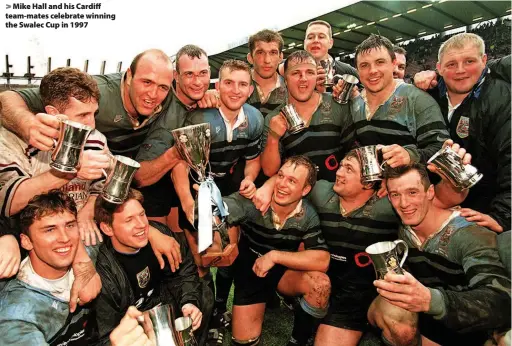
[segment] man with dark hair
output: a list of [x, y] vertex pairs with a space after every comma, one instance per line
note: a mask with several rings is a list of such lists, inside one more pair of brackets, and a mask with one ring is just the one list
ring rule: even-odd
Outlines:
[[497, 330], [501, 331], [510, 329], [511, 285], [509, 276], [500, 260], [496, 243], [496, 234], [462, 217], [459, 211], [442, 208], [434, 204], [434, 190], [424, 166], [415, 163], [408, 166], [397, 167], [386, 172], [388, 197], [402, 221], [398, 237], [407, 243], [409, 250], [406, 272], [402, 275], [387, 273], [383, 280], [374, 281], [379, 295], [373, 303], [368, 314], [370, 322], [383, 330], [382, 336], [387, 345], [419, 345], [433, 342], [444, 345], [482, 345], [488, 337], [488, 333]]
[[[510, 83], [498, 78], [486, 65], [485, 42], [477, 35], [470, 33], [461, 33], [452, 37], [442, 44], [439, 50], [437, 68], [440, 76], [438, 80], [434, 71], [429, 79], [415, 75], [415, 85], [425, 90], [433, 83], [434, 89], [428, 90], [440, 106], [445, 120], [449, 125], [450, 137], [473, 153], [473, 163], [483, 175], [482, 180], [471, 191], [463, 205], [464, 209], [461, 215], [481, 226], [487, 227], [496, 232], [511, 230], [511, 131], [510, 116], [511, 110]], [[421, 74], [428, 75], [428, 70]]]
[[[148, 222], [142, 204], [144, 196], [139, 192], [131, 188], [126, 200], [121, 205], [113, 205], [98, 199], [95, 206], [95, 217], [102, 231], [109, 237], [100, 247], [96, 266], [103, 284], [101, 293], [96, 300], [95, 304], [99, 343], [106, 342], [109, 334], [121, 320], [131, 304], [141, 310], [148, 310], [159, 304], [173, 304], [183, 315], [192, 317], [194, 331], [202, 325], [202, 318], [204, 313], [206, 325], [212, 306], [212, 296], [207, 287], [202, 287], [197, 274], [197, 269], [185, 240], [181, 237], [175, 237], [179, 242], [182, 261], [176, 270], [172, 272], [168, 262], [162, 269], [148, 241], [151, 227], [173, 238], [175, 236], [165, 225], [156, 222]], [[200, 331], [198, 339], [203, 340], [206, 334]]]
[[393, 72], [393, 76], [395, 79], [399, 79], [404, 80], [406, 68], [406, 50], [400, 46], [394, 45], [393, 50], [395, 54], [396, 62], [395, 67]]
[[[94, 76], [100, 91], [99, 109], [95, 117], [97, 129], [107, 137], [110, 149], [113, 153], [131, 157], [135, 155], [147, 132], [150, 125], [166, 107], [166, 99], [170, 89], [173, 76], [172, 64], [169, 58], [162, 50], [150, 49], [139, 54], [126, 72]], [[7, 91], [0, 94], [0, 102], [2, 106], [1, 115], [3, 125], [40, 150], [47, 151], [53, 147], [53, 138], [58, 138], [59, 120], [46, 114], [39, 90], [35, 88], [18, 91]]]
[[[235, 288], [233, 307], [232, 336], [234, 345], [257, 345], [259, 342], [267, 297], [276, 290], [284, 295], [300, 296], [300, 308], [295, 310], [295, 322], [290, 343], [304, 345], [311, 334], [314, 320], [323, 317], [326, 312], [330, 290], [329, 280], [324, 273], [329, 265], [329, 256], [321, 233], [318, 217], [310, 204], [302, 198], [307, 195], [316, 182], [316, 166], [306, 156], [294, 156], [287, 159], [277, 174], [270, 210], [262, 214], [251, 201], [236, 193], [223, 199], [229, 210], [227, 221], [228, 225], [241, 225], [241, 234], [239, 245], [239, 254], [234, 264]], [[304, 242], [305, 251], [297, 252], [300, 242]]]
[[266, 29], [250, 36], [248, 44], [249, 52], [247, 55], [247, 60], [253, 66], [252, 77], [254, 91], [250, 96], [247, 102], [261, 111], [263, 118], [286, 100], [286, 86], [283, 77], [278, 74], [278, 67], [283, 58], [282, 50], [284, 45], [284, 42], [279, 32]]
[[385, 37], [372, 34], [357, 47], [355, 54], [355, 59], [361, 82], [365, 88], [360, 95], [351, 101], [351, 110], [356, 132], [356, 140], [362, 146], [382, 144], [383, 157], [391, 167], [407, 164], [411, 162], [425, 162], [440, 149], [444, 141], [449, 138], [447, 130], [439, 108], [435, 101], [427, 94], [411, 85], [405, 84], [402, 80], [393, 79], [393, 71], [397, 63], [392, 43]]
[[294, 155], [307, 155], [319, 168], [319, 178], [334, 181], [339, 162], [344, 155], [347, 146], [351, 144], [353, 137], [352, 119], [348, 105], [341, 105], [335, 102], [329, 93], [322, 94], [315, 91], [317, 73], [315, 60], [310, 53], [302, 50], [291, 53], [284, 64], [285, 79], [288, 91], [287, 102], [293, 105], [306, 125], [305, 129], [298, 133], [292, 135], [287, 131], [288, 127], [284, 115], [279, 113], [285, 105], [284, 103], [276, 109], [265, 118], [265, 128], [261, 142], [261, 163], [263, 171], [267, 176], [271, 176], [278, 172], [282, 159]]
[[[74, 296], [72, 285], [78, 280], [89, 279], [96, 274], [91, 263], [92, 270], [79, 270], [74, 264], [81, 248], [80, 237], [76, 220], [77, 210], [73, 199], [61, 191], [53, 190], [46, 194], [35, 196], [19, 214], [21, 232], [21, 245], [28, 252], [28, 256], [22, 261], [17, 277], [9, 282], [0, 293], [0, 345], [45, 345], [50, 344], [87, 345], [86, 329], [88, 328], [87, 318], [91, 308], [85, 307], [70, 311], [68, 306]], [[88, 248], [93, 259], [98, 251]]]

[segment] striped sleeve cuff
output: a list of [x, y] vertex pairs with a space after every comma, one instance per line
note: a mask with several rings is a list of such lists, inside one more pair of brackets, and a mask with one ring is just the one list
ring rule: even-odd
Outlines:
[[433, 316], [436, 319], [442, 319], [446, 314], [446, 306], [443, 295], [440, 290], [432, 288], [429, 288], [431, 294], [431, 298], [429, 310], [426, 313]]

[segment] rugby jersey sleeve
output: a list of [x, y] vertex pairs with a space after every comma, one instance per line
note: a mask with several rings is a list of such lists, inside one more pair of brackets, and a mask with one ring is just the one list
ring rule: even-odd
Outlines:
[[163, 154], [174, 145], [174, 140], [171, 131], [175, 127], [167, 126], [168, 118], [173, 116], [168, 111], [152, 124], [142, 145], [141, 145], [136, 157], [137, 162], [154, 160]]
[[[269, 133], [270, 127], [270, 121], [273, 117], [278, 115], [280, 111], [281, 107], [278, 107], [277, 109], [267, 115], [265, 118], [264, 124], [262, 132], [260, 139], [260, 153], [263, 153], [264, 150], [266, 145]], [[279, 144], [279, 153], [281, 157], [282, 158], [284, 154], [284, 149], [282, 145], [282, 141], [280, 139]]]
[[242, 196], [237, 192], [236, 192], [226, 197], [223, 197], [224, 202], [227, 206], [229, 214], [227, 217], [227, 222], [231, 225], [241, 224], [244, 220], [251, 218], [251, 217], [256, 209], [253, 204], [252, 201]]
[[444, 141], [450, 138], [449, 133], [438, 104], [432, 97], [422, 90], [414, 89], [418, 94], [414, 102], [414, 116], [416, 140], [416, 146], [412, 145], [405, 146], [413, 161], [425, 163], [441, 148]]
[[500, 260], [497, 248], [496, 234], [482, 227], [475, 225], [471, 225], [460, 229], [452, 236], [448, 249], [448, 258], [455, 263], [462, 265], [470, 288], [464, 291], [448, 290], [437, 288], [433, 290], [431, 307], [435, 304], [443, 304], [444, 312], [434, 317], [441, 320], [447, 327], [458, 332], [463, 332], [479, 330], [491, 330], [510, 325], [510, 316], [511, 300], [510, 293], [511, 283], [503, 265]]
[[22, 97], [25, 102], [27, 106], [33, 113], [37, 113], [45, 111], [44, 110], [44, 106], [39, 92], [39, 88], [29, 88], [25, 89], [19, 90], [14, 91], [16, 92]]
[[6, 148], [1, 148], [4, 150], [0, 150], [0, 215], [3, 216], [10, 217], [10, 211], [13, 198], [18, 187], [24, 181], [31, 178], [28, 169], [29, 161], [21, 156], [15, 155], [11, 152], [7, 151]]
[[254, 116], [251, 116], [250, 119], [254, 123], [249, 125], [251, 128], [251, 132], [249, 138], [250, 142], [249, 142], [245, 151], [244, 157], [246, 160], [250, 160], [254, 159], [260, 155], [260, 142], [262, 135], [264, 127], [264, 123], [262, 114], [257, 109], [249, 110], [254, 113]]
[[305, 232], [302, 239], [304, 246], [305, 250], [328, 250], [328, 248], [322, 233], [319, 217], [310, 204], [308, 204], [303, 207], [308, 209], [305, 210], [307, 219], [306, 223], [304, 227]]

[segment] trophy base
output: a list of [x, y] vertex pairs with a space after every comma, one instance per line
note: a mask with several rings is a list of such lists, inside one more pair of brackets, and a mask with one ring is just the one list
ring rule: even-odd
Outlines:
[[77, 173], [77, 172], [76, 168], [63, 165], [55, 162], [51, 162], [49, 166], [56, 170], [63, 173]]
[[222, 252], [214, 251], [208, 252], [202, 255], [201, 256], [201, 263], [203, 267], [217, 267], [230, 266], [235, 260], [238, 255], [238, 245], [235, 243], [231, 243], [226, 246]]
[[103, 193], [102, 196], [103, 199], [108, 202], [115, 204], [121, 204], [125, 201], [124, 200], [118, 197], [109, 195]]
[[367, 175], [363, 177], [364, 181], [367, 183], [377, 181], [381, 181], [382, 179], [381, 175], [379, 174], [375, 174], [371, 175]]
[[462, 188], [464, 189], [468, 189], [472, 187], [482, 179], [483, 175], [484, 174], [479, 173], [478, 174], [474, 174], [471, 178], [464, 182]]
[[292, 128], [291, 128], [287, 131], [291, 134], [295, 134], [300, 132], [305, 129], [305, 124], [299, 124], [301, 125], [297, 125]]

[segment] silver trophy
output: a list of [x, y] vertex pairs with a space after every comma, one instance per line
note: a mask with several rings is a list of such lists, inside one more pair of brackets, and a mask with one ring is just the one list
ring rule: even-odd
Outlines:
[[472, 188], [483, 176], [475, 167], [469, 164], [465, 165], [463, 164], [462, 159], [456, 152], [452, 150], [450, 146], [446, 146], [431, 157], [427, 162], [432, 164], [455, 186], [464, 189]]
[[334, 63], [330, 63], [332, 62], [328, 59], [326, 59], [324, 60], [320, 60], [319, 62], [321, 66], [324, 70], [326, 75], [326, 80], [325, 78], [324, 86], [327, 87], [333, 86], [333, 79], [335, 71], [334, 68]]
[[382, 172], [385, 161], [381, 164], [379, 161], [378, 149], [376, 145], [369, 145], [371, 146], [366, 146], [355, 149], [359, 159], [361, 167], [361, 174], [365, 183], [369, 182], [382, 180]]
[[288, 126], [288, 132], [291, 134], [295, 134], [302, 131], [306, 126], [304, 121], [300, 116], [296, 110], [293, 104], [286, 104], [281, 110], [281, 112], [284, 116], [287, 122]]
[[191, 317], [181, 317], [175, 320], [175, 324], [176, 330], [178, 334], [178, 340], [180, 343], [180, 345], [187, 346], [197, 346], [198, 344], [193, 334], [192, 329], [192, 321]]
[[359, 82], [359, 81], [355, 76], [347, 74], [342, 75], [335, 75], [333, 78], [334, 84], [337, 84], [339, 80], [343, 80], [342, 89], [338, 96], [333, 99], [340, 104], [346, 104], [349, 102], [351, 94], [353, 89]]
[[139, 163], [125, 156], [116, 155], [113, 158], [112, 168], [108, 174], [106, 174], [106, 179], [102, 193], [102, 198], [111, 203], [118, 204], [122, 204], [125, 200], [128, 194], [133, 177], [140, 165]]
[[[393, 272], [397, 274], [404, 274], [402, 267], [408, 255], [408, 246], [404, 241], [400, 240], [379, 242], [367, 247], [365, 251], [370, 257], [373, 263], [377, 279], [383, 279], [387, 272]], [[400, 244], [404, 247], [402, 258], [400, 259], [397, 249]]]
[[79, 165], [81, 155], [88, 136], [94, 129], [90, 127], [70, 120], [60, 120], [60, 129], [59, 138], [52, 153], [50, 166], [58, 171], [66, 173], [76, 173], [77, 171], [76, 167]]
[[155, 346], [184, 346], [184, 344], [180, 342], [179, 333], [175, 326], [174, 321], [176, 320], [173, 306], [169, 305], [157, 305], [157, 306], [147, 311], [143, 312], [143, 318], [138, 320], [143, 328], [144, 332], [153, 343]]
[[[198, 251], [203, 253], [213, 242], [213, 218], [214, 214], [218, 215], [222, 223], [228, 214], [223, 202], [221, 194], [218, 188], [214, 183], [212, 173], [207, 171], [209, 159], [211, 139], [210, 132], [210, 126], [207, 122], [202, 124], [194, 125], [176, 129], [172, 131], [176, 147], [183, 160], [188, 164], [190, 168], [196, 172], [198, 176], [199, 189], [197, 202], [198, 212]], [[214, 207], [214, 211], [212, 211], [212, 203]]]

